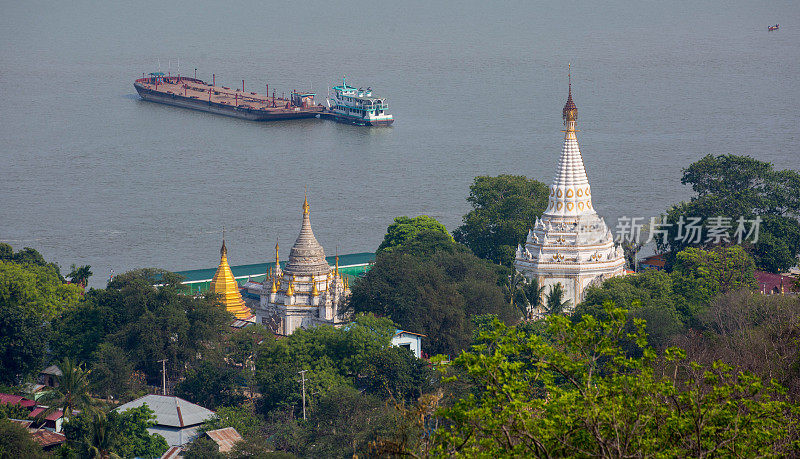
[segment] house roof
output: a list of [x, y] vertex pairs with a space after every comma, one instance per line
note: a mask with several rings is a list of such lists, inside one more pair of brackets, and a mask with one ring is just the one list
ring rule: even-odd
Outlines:
[[779, 294], [782, 291], [787, 293], [793, 291], [793, 283], [795, 278], [793, 276], [784, 274], [776, 274], [763, 271], [755, 270], [754, 275], [758, 283], [760, 291], [763, 293], [770, 293], [776, 290]]
[[160, 459], [175, 459], [179, 457], [183, 450], [182, 447], [178, 446], [172, 446], [162, 455]]
[[405, 334], [413, 335], [423, 337], [427, 337], [427, 335], [410, 332], [409, 331], [399, 330], [396, 329], [395, 331], [395, 335], [394, 336]]
[[41, 429], [31, 432], [32, 439], [37, 442], [41, 447], [45, 448], [61, 444], [66, 442], [66, 436], [59, 433], [52, 432], [45, 429]]
[[21, 396], [3, 393], [0, 393], [0, 403], [6, 404], [17, 405], [17, 404], [22, 406], [28, 408], [35, 406], [35, 401], [27, 399]]
[[665, 267], [666, 261], [663, 254], [657, 254], [645, 258], [640, 260], [639, 263], [662, 268]]
[[225, 428], [208, 431], [206, 433], [219, 447], [219, 452], [229, 452], [237, 442], [242, 440], [241, 435], [232, 427]]
[[[55, 421], [64, 416], [62, 410], [56, 410], [45, 417], [45, 420], [51, 421]], [[47, 410], [48, 407], [38, 406], [32, 410], [28, 415], [29, 418], [34, 418], [43, 412]]]
[[41, 371], [41, 374], [45, 374], [59, 376], [63, 376], [63, 374], [59, 368], [55, 365], [52, 365], [48, 367]]
[[156, 417], [157, 425], [183, 428], [189, 426], [200, 424], [214, 415], [214, 412], [203, 407], [189, 402], [178, 397], [158, 395], [151, 394], [144, 396], [120, 406], [115, 410], [121, 413], [130, 409], [139, 407], [145, 404], [153, 411]]

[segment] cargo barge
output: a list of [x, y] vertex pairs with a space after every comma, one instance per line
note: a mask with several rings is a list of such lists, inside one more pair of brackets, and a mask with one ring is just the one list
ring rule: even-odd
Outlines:
[[303, 93], [292, 91], [290, 98], [276, 97], [274, 89], [271, 99], [268, 93], [264, 95], [244, 91], [244, 81], [241, 89], [232, 89], [211, 84], [195, 78], [165, 75], [161, 72], [155, 72], [134, 81], [134, 86], [140, 97], [144, 100], [254, 121], [268, 121], [317, 117], [325, 111], [324, 107], [314, 102], [314, 93], [309, 92]]

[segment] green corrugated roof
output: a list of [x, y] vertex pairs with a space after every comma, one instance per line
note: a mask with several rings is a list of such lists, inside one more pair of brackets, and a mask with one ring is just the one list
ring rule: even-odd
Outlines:
[[[354, 267], [366, 265], [373, 262], [375, 258], [375, 253], [357, 253], [353, 254], [339, 255], [339, 264], [340, 268], [344, 273], [348, 274], [352, 271], [363, 272]], [[239, 278], [251, 276], [263, 275], [268, 269], [274, 267], [274, 262], [267, 262], [253, 264], [233, 266], [231, 267], [234, 277]], [[208, 281], [214, 277], [217, 267], [212, 268], [181, 271], [175, 272], [184, 277], [184, 283]], [[335, 265], [335, 257], [327, 257], [326, 260], [330, 265]], [[282, 268], [286, 263], [285, 261], [281, 263]], [[350, 269], [347, 267], [353, 267], [356, 269]]]

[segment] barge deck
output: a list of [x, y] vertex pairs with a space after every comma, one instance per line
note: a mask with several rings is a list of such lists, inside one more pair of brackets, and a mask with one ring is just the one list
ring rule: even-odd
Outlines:
[[154, 73], [147, 77], [137, 79], [133, 85], [142, 99], [149, 101], [255, 121], [265, 121], [316, 117], [326, 111], [323, 106], [314, 103], [314, 93], [300, 93], [293, 91], [288, 98], [276, 97], [274, 90], [272, 97], [251, 92], [210, 84], [195, 78], [176, 76], [165, 76], [159, 73]]

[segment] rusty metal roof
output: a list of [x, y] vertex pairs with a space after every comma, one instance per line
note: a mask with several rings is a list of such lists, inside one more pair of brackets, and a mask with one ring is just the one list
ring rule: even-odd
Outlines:
[[218, 444], [220, 452], [229, 452], [237, 442], [242, 440], [241, 435], [232, 427], [228, 427], [220, 429], [208, 431], [206, 433], [214, 442]]
[[49, 431], [49, 430], [42, 429], [31, 432], [31, 435], [34, 441], [36, 441], [41, 447], [45, 448], [61, 444], [66, 442], [66, 437], [61, 434]]
[[182, 447], [178, 446], [172, 446], [162, 455], [160, 459], [174, 459], [178, 458], [183, 451]]

